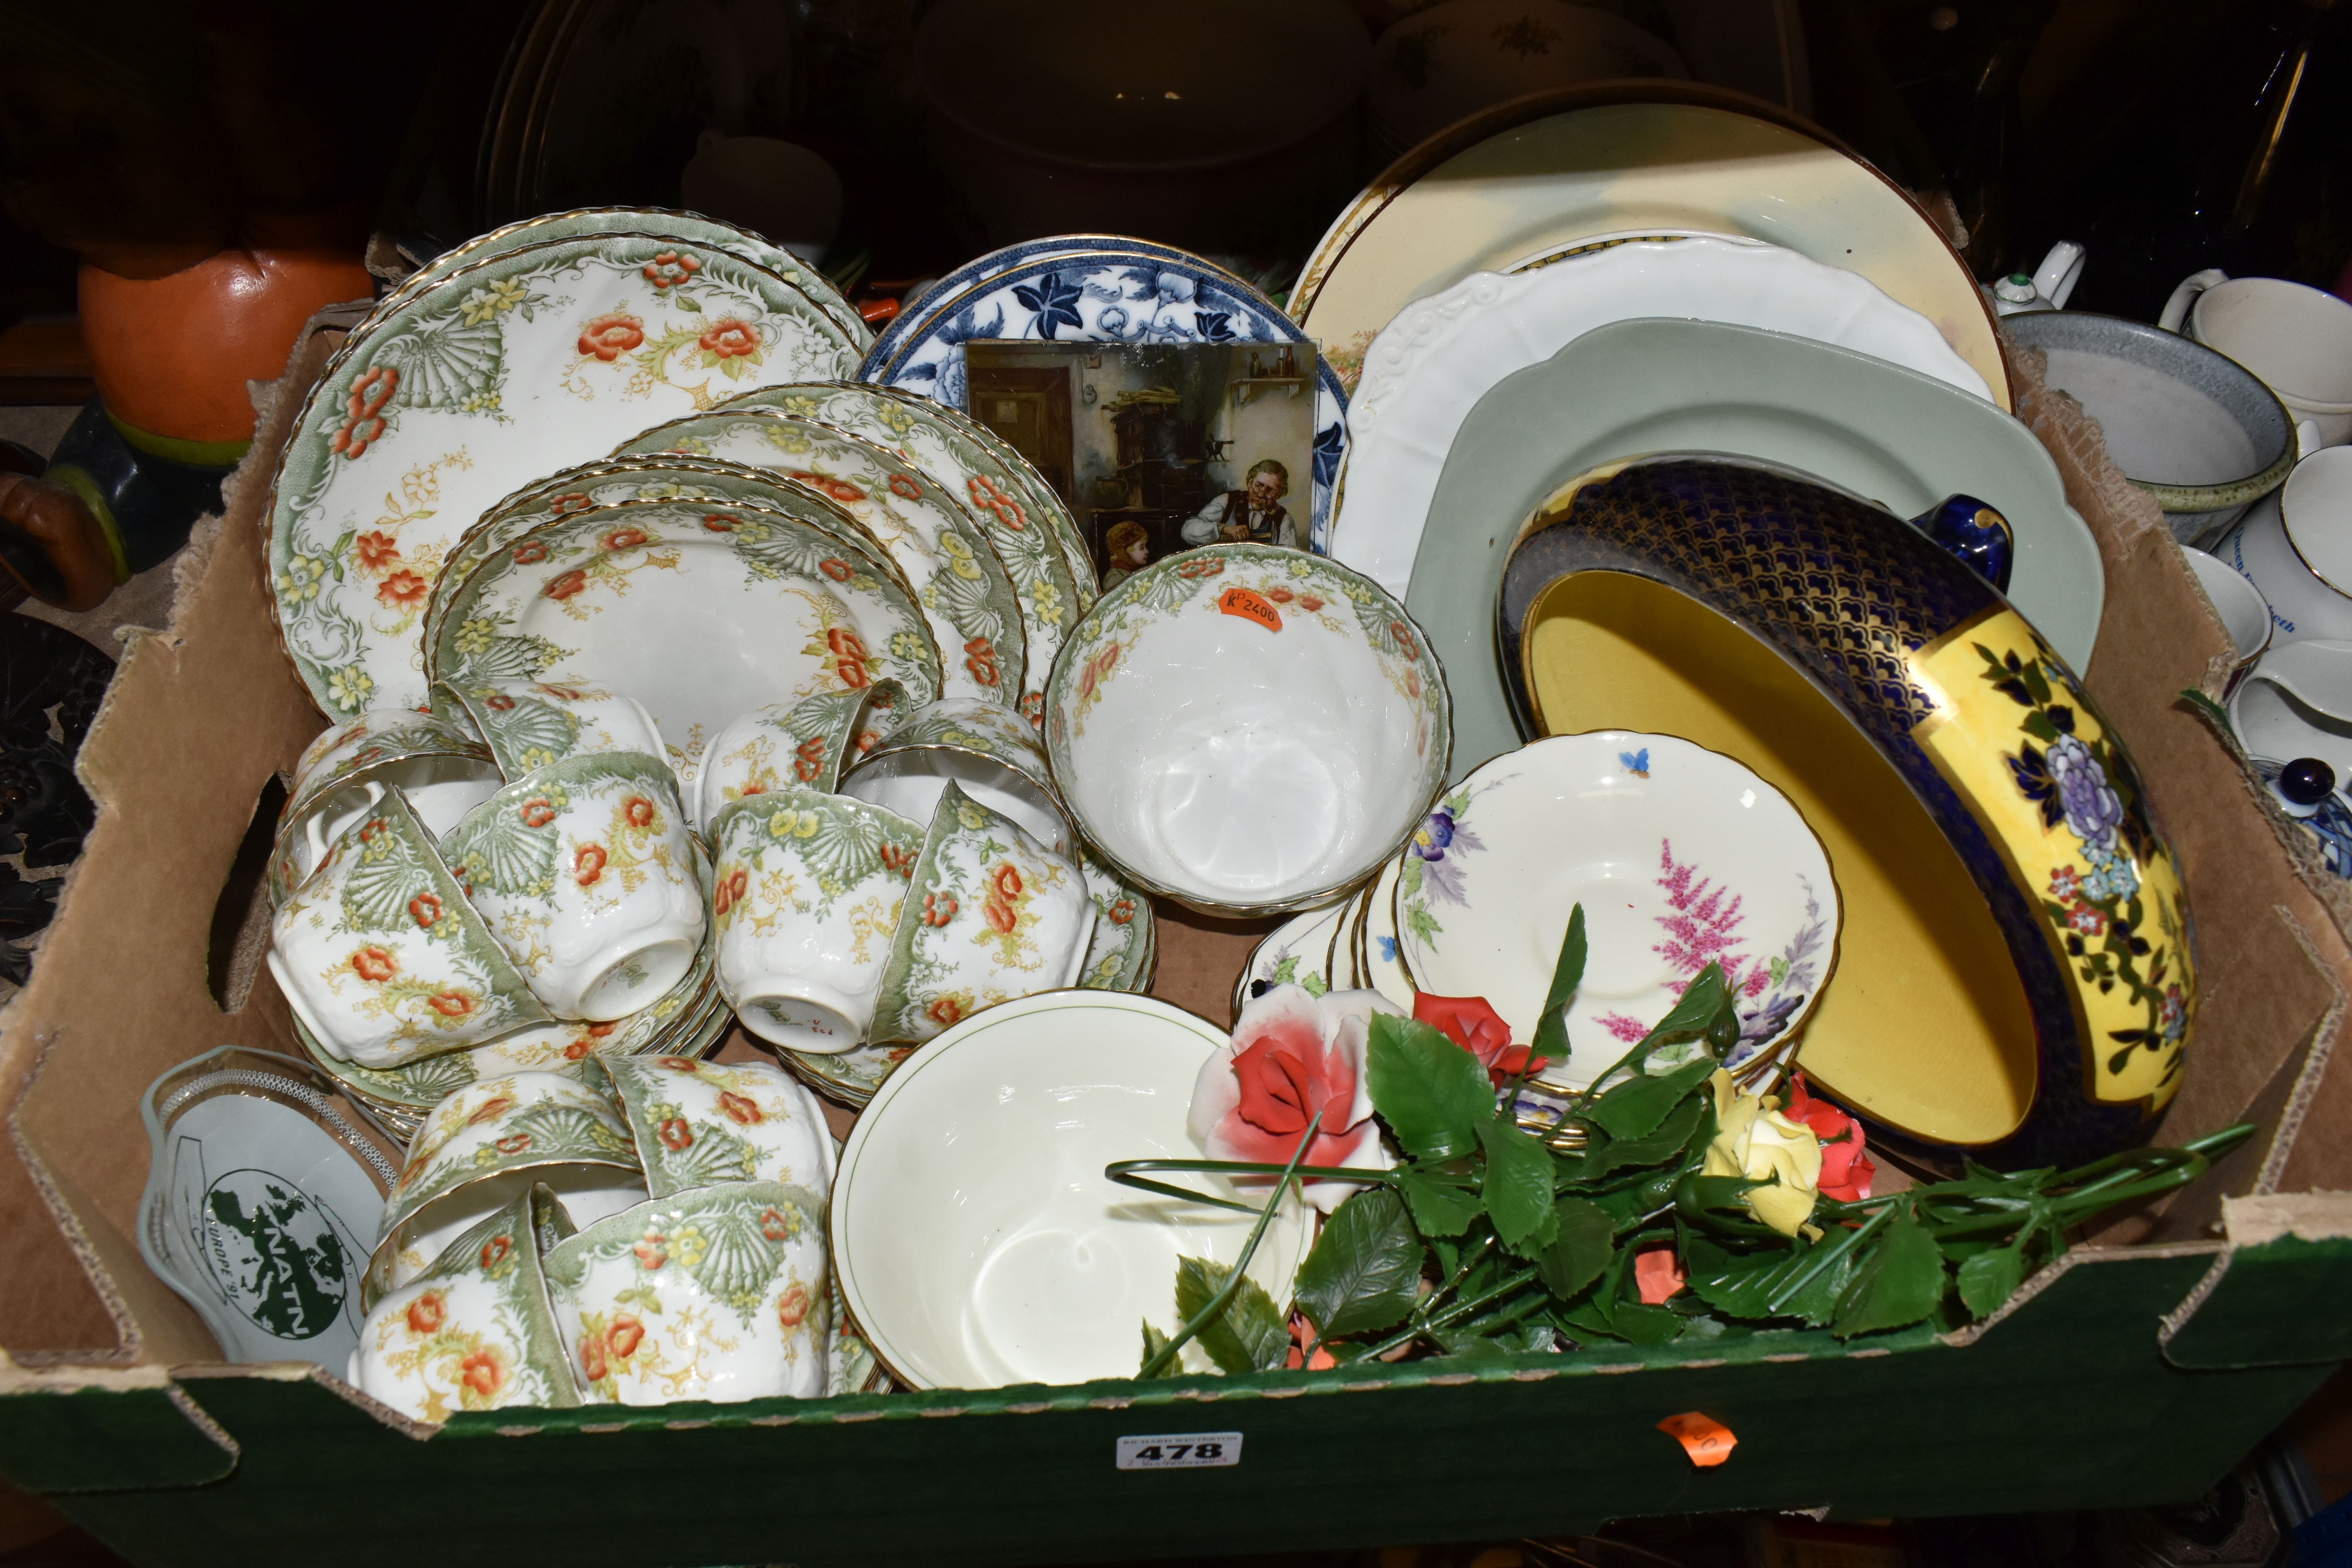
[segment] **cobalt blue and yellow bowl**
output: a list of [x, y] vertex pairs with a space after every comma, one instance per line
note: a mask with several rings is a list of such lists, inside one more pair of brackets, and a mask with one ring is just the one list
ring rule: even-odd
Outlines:
[[2179, 1087], [2196, 995], [2190, 930], [2177, 858], [2155, 827], [2135, 766], [2070, 669], [1986, 579], [1901, 518], [1790, 470], [1717, 457], [1677, 455], [1612, 464], [1563, 485], [1520, 529], [1497, 604], [1498, 650], [1522, 731], [1531, 737], [1613, 728], [1674, 733], [1739, 759], [1788, 795], [1824, 839], [1847, 910], [1840, 965], [1804, 1035], [1797, 1060], [1811, 1080], [1934, 1164], [1964, 1152], [1995, 1165], [2072, 1163], [2139, 1141]]

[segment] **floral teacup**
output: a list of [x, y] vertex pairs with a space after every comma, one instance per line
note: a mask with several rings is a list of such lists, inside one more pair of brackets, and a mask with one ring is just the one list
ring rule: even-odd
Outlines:
[[555, 681], [514, 679], [442, 683], [439, 689], [462, 706], [486, 741], [504, 778], [511, 783], [564, 758], [606, 752], [637, 752], [658, 758], [667, 755], [655, 721], [635, 700], [596, 688]]
[[295, 1013], [326, 1050], [366, 1067], [381, 1068], [469, 1047], [516, 1028], [546, 1022], [550, 1016], [441, 859], [428, 833], [398, 791], [382, 795], [366, 816], [350, 827], [274, 915], [268, 966]]
[[884, 679], [858, 690], [821, 694], [792, 703], [764, 706], [730, 721], [703, 752], [691, 805], [697, 805], [697, 826], [707, 833], [726, 805], [738, 799], [795, 785], [832, 794], [843, 769], [875, 748], [904, 711], [904, 689], [897, 680]]
[[325, 848], [371, 809], [387, 788], [401, 789], [417, 816], [436, 838], [499, 786], [499, 775], [490, 752], [462, 724], [403, 709], [371, 710], [315, 738], [298, 763], [266, 879], [273, 905], [281, 904], [315, 868]]
[[604, 1021], [633, 1014], [672, 988], [689, 969], [706, 929], [694, 845], [668, 766], [651, 754], [615, 752], [576, 756], [550, 765], [502, 789], [467, 816], [442, 842], [443, 854], [541, 1000], [559, 1016]]
[[759, 1181], [705, 1187], [648, 1202], [592, 1226], [552, 1247], [544, 1262], [557, 1325], [567, 1344], [578, 1385], [587, 1401], [646, 1405], [681, 1400], [740, 1401], [767, 1396], [819, 1397], [829, 1392], [828, 1270], [824, 1203], [803, 1188]]
[[849, 771], [840, 784], [843, 793], [919, 821], [929, 821], [950, 780], [978, 803], [1008, 817], [1051, 848], [1066, 853], [1075, 841], [1052, 777], [1045, 752], [1034, 729], [1013, 710], [997, 703], [969, 698], [949, 698], [936, 701], [909, 715]]
[[620, 1095], [645, 1167], [648, 1190], [656, 1198], [724, 1182], [771, 1181], [803, 1187], [823, 1199], [830, 1191], [835, 1152], [831, 1134], [813, 1094], [782, 1068], [764, 1063], [720, 1064], [672, 1056], [605, 1060], [604, 1068]]
[[718, 858], [712, 901], [719, 986], [746, 1028], [764, 1040], [798, 1051], [822, 1054], [848, 1050], [865, 1038], [908, 884], [924, 839], [919, 823], [849, 798], [793, 786], [776, 793], [745, 797], [727, 805], [711, 826]]
[[1046, 847], [1011, 819], [982, 805], [950, 782], [931, 820], [883, 976], [870, 1036], [876, 1043], [922, 1042], [985, 1006], [1041, 991], [1072, 986], [1083, 967], [1096, 909], [1076, 862]]
[[363, 1392], [414, 1419], [438, 1423], [459, 1412], [525, 1405], [568, 1407], [581, 1404], [551, 1310], [541, 1267], [541, 1248], [573, 1234], [573, 1227], [551, 1191], [541, 1185], [521, 1193], [457, 1237], [418, 1278], [375, 1301], [351, 1359], [349, 1381]]
[[[609, 1095], [609, 1081], [591, 1058], [577, 1078], [538, 1070], [478, 1081], [452, 1094], [425, 1118], [389, 1198], [368, 1279], [370, 1299], [427, 1268], [452, 1237], [537, 1181], [555, 1189], [575, 1223], [586, 1223], [637, 1200], [645, 1189], [632, 1132]], [[519, 1177], [496, 1186], [494, 1178]]]

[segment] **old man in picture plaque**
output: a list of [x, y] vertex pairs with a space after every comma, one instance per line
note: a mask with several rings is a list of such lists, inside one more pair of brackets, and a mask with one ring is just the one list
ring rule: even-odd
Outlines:
[[1289, 488], [1286, 468], [1277, 460], [1265, 458], [1247, 469], [1244, 489], [1227, 491], [1216, 497], [1181, 527], [1181, 536], [1185, 544], [1194, 546], [1223, 542], [1255, 542], [1296, 549], [1305, 548], [1296, 522], [1281, 503]]

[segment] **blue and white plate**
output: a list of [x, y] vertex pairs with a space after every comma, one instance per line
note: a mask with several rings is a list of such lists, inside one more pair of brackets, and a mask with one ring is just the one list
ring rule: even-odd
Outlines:
[[[970, 341], [1038, 340], [1146, 343], [1307, 342], [1307, 333], [1257, 290], [1198, 256], [1151, 242], [1114, 237], [1063, 236], [1028, 241], [979, 257], [944, 278], [880, 335], [859, 369], [858, 379], [924, 395], [961, 411], [969, 409], [963, 344]], [[1346, 395], [1336, 371], [1319, 357], [1313, 461], [1312, 548], [1326, 552], [1334, 483], [1346, 450]]]

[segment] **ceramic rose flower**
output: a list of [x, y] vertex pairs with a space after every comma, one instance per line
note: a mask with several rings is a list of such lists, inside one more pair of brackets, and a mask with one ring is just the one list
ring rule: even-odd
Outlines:
[[1818, 1201], [1823, 1158], [1821, 1143], [1808, 1126], [1783, 1114], [1765, 1099], [1738, 1091], [1728, 1073], [1718, 1068], [1710, 1080], [1717, 1107], [1717, 1131], [1706, 1152], [1702, 1171], [1704, 1175], [1742, 1177], [1767, 1183], [1744, 1192], [1741, 1200], [1757, 1220], [1785, 1236], [1794, 1237], [1802, 1232]]
[[[1382, 1145], [1364, 1071], [1370, 1020], [1377, 1012], [1401, 1016], [1402, 1011], [1372, 991], [1334, 992], [1318, 998], [1296, 984], [1276, 987], [1244, 1005], [1229, 1042], [1203, 1066], [1192, 1100], [1188, 1127], [1211, 1159], [1287, 1163], [1314, 1114], [1322, 1112], [1320, 1126], [1304, 1164], [1389, 1168], [1395, 1159]], [[1306, 1199], [1327, 1215], [1359, 1188], [1357, 1184], [1326, 1180], [1305, 1184]]]
[[1823, 1196], [1838, 1202], [1852, 1202], [1871, 1196], [1875, 1174], [1875, 1165], [1864, 1153], [1865, 1140], [1863, 1126], [1841, 1107], [1811, 1098], [1802, 1073], [1794, 1076], [1792, 1093], [1785, 1114], [1808, 1127], [1821, 1142], [1822, 1163], [1817, 1188]]
[[1483, 997], [1442, 997], [1427, 991], [1415, 994], [1413, 1018], [1435, 1027], [1479, 1059], [1496, 1088], [1502, 1089], [1515, 1077], [1541, 1071], [1549, 1063], [1548, 1058], [1533, 1057], [1529, 1047], [1512, 1045], [1509, 1026]]

